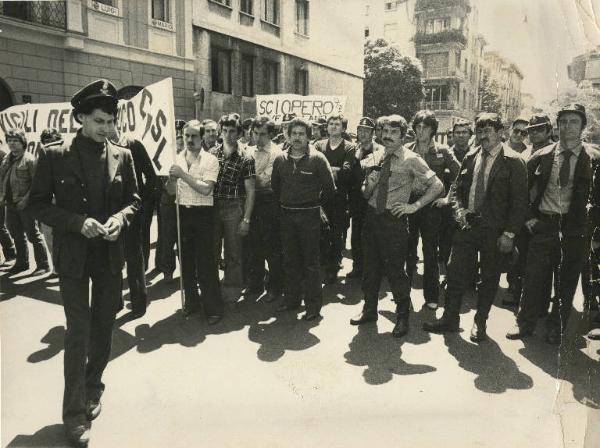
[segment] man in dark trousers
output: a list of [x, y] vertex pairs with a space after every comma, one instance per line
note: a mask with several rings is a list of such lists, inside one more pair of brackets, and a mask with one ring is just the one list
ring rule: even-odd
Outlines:
[[355, 160], [353, 164], [349, 192], [349, 208], [352, 221], [351, 245], [353, 264], [352, 271], [347, 274], [346, 278], [362, 278], [363, 268], [363, 263], [362, 242], [361, 235], [367, 208], [367, 201], [363, 196], [361, 190], [365, 177], [365, 167], [370, 164], [372, 165], [375, 151], [383, 151], [384, 147], [373, 141], [375, 125], [375, 123], [370, 117], [364, 117], [359, 120], [357, 128], [357, 142], [355, 153]]
[[[377, 152], [363, 186], [363, 195], [369, 201], [362, 233], [364, 258], [362, 285], [365, 300], [362, 312], [350, 321], [351, 325], [358, 325], [377, 320], [378, 316], [377, 311], [380, 287], [383, 276], [387, 276], [396, 306], [397, 321], [391, 335], [400, 338], [409, 332], [409, 317], [411, 304], [409, 283], [405, 268], [408, 240], [408, 224], [407, 215], [413, 214], [443, 194], [443, 184], [420, 156], [404, 147], [403, 142], [408, 126], [405, 119], [397, 114], [382, 118], [382, 139], [386, 150]], [[424, 192], [416, 202], [409, 204], [409, 199], [415, 188], [424, 188]]]
[[287, 127], [290, 148], [275, 158], [273, 165], [271, 184], [275, 196], [279, 201], [281, 209], [281, 235], [284, 258], [284, 269], [286, 288], [285, 300], [277, 310], [282, 311], [292, 310], [300, 307], [303, 293], [306, 306], [306, 313], [303, 318], [308, 321], [319, 318], [323, 299], [320, 267], [319, 249], [321, 221], [320, 210], [321, 203], [333, 197], [335, 188], [332, 172], [326, 157], [309, 144], [310, 132], [310, 124], [301, 118], [294, 118]]
[[498, 288], [503, 259], [512, 255], [515, 235], [521, 230], [527, 211], [527, 174], [524, 162], [520, 155], [501, 142], [503, 123], [496, 113], [483, 113], [478, 116], [476, 127], [480, 134], [481, 148], [471, 152], [464, 158], [455, 186], [458, 216], [462, 227], [454, 235], [450, 262], [448, 267], [447, 290], [444, 314], [440, 320], [422, 325], [425, 331], [440, 333], [458, 331], [463, 295], [475, 277], [479, 260], [481, 275], [481, 283], [474, 322], [470, 335], [471, 342], [479, 343], [487, 338], [487, 320]]
[[[547, 320], [546, 342], [553, 345], [561, 344], [572, 307], [573, 297], [583, 268], [588, 258], [590, 249], [590, 222], [588, 218], [588, 204], [593, 188], [593, 175], [600, 159], [600, 153], [589, 145], [581, 142], [582, 134], [587, 122], [585, 107], [579, 104], [571, 104], [562, 108], [557, 115], [560, 141], [534, 153], [528, 161], [529, 188], [532, 199], [526, 226], [532, 235], [529, 243], [523, 290], [515, 328], [505, 335], [510, 339], [520, 339], [533, 334], [544, 298], [544, 288], [539, 287], [545, 282], [554, 265], [558, 265], [556, 301]], [[596, 227], [595, 216], [592, 212], [592, 225]], [[593, 240], [600, 240], [595, 234]]]
[[142, 142], [126, 136], [120, 136], [116, 130], [111, 137], [113, 142], [130, 150], [133, 159], [139, 194], [141, 198], [141, 208], [128, 227], [124, 235], [127, 277], [130, 293], [130, 298], [132, 309], [131, 317], [136, 318], [142, 317], [146, 313], [147, 301], [146, 272], [150, 248], [150, 227], [153, 214], [155, 198], [154, 190], [157, 182], [157, 177], [151, 160]]
[[[110, 357], [112, 329], [116, 314], [122, 306], [122, 270], [125, 264], [123, 230], [131, 223], [140, 206], [132, 157], [130, 151], [113, 144], [108, 140], [115, 125], [117, 110], [116, 87], [106, 80], [98, 80], [81, 89], [71, 100], [75, 120], [83, 125], [70, 144], [41, 150], [30, 194], [29, 210], [41, 221], [53, 227], [54, 239], [54, 262], [58, 268], [60, 289], [66, 317], [64, 365], [65, 386], [63, 404], [63, 418], [67, 437], [72, 442], [84, 447], [89, 440], [90, 422], [101, 412], [100, 398], [104, 389], [101, 377]], [[91, 303], [89, 292], [90, 279], [92, 283]]]
[[332, 284], [336, 282], [338, 273], [341, 268], [342, 254], [345, 243], [343, 237], [348, 219], [348, 196], [354, 160], [355, 145], [344, 139], [342, 135], [347, 128], [348, 119], [341, 115], [332, 115], [327, 120], [327, 129], [329, 137], [316, 143], [314, 148], [325, 155], [331, 167], [336, 185], [336, 193], [332, 198], [324, 203], [324, 210], [330, 225], [324, 258], [325, 268], [324, 284]]
[[[415, 213], [409, 216], [409, 245], [407, 259], [407, 275], [411, 281], [417, 266], [417, 251], [419, 239], [421, 237], [424, 262], [423, 291], [426, 304], [430, 309], [436, 309], [439, 301], [439, 277], [438, 254], [439, 236], [442, 223], [442, 210], [437, 207], [437, 203], [445, 204], [444, 198], [439, 198], [431, 204], [423, 207]], [[446, 178], [456, 179], [460, 165], [447, 146], [437, 143], [434, 139], [438, 129], [438, 122], [433, 111], [421, 110], [415, 114], [412, 126], [416, 136], [415, 142], [407, 145], [407, 149], [411, 150], [422, 157], [441, 182], [444, 182]], [[419, 190], [413, 195], [413, 199], [418, 198], [420, 194]], [[449, 186], [445, 185], [447, 191]]]
[[[5, 221], [6, 221], [6, 208], [4, 204], [0, 204], [0, 245], [2, 249], [4, 260], [0, 264], [0, 266], [5, 265], [12, 262], [16, 259], [16, 251], [14, 243], [11, 236], [7, 229]], [[6, 153], [0, 149], [0, 165], [6, 156]], [[2, 143], [0, 139], [0, 147]]]

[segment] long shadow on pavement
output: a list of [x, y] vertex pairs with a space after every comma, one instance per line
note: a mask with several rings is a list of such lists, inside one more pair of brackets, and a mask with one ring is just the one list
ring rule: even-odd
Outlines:
[[61, 447], [71, 447], [66, 440], [64, 433], [64, 428], [62, 424], [47, 425], [43, 428], [30, 435], [17, 435], [7, 446], [7, 448], [36, 447], [50, 447], [54, 448]]

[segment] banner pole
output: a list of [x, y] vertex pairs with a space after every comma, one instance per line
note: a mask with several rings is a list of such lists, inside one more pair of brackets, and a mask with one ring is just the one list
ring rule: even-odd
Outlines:
[[183, 286], [182, 254], [180, 222], [179, 197], [178, 179], [176, 182], [176, 213], [177, 235], [177, 243], [180, 274], [179, 284], [181, 296], [181, 305], [183, 311], [185, 308], [185, 292]]

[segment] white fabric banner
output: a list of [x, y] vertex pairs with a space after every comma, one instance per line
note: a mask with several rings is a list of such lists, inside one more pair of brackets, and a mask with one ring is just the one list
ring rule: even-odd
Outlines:
[[[174, 160], [175, 148], [175, 126], [173, 97], [172, 78], [168, 78], [144, 88], [132, 99], [119, 101], [116, 125], [121, 134], [142, 141], [151, 159], [158, 174], [167, 175], [168, 171]], [[43, 103], [38, 104], [27, 104], [14, 106], [0, 112], [0, 138], [3, 143], [3, 150], [7, 152], [4, 135], [6, 131], [15, 128], [24, 130], [28, 141], [28, 151], [36, 154], [40, 145], [39, 138], [43, 130], [50, 127], [55, 128], [61, 133], [66, 143], [70, 143], [80, 125], [74, 120], [70, 103]]]
[[284, 115], [294, 113], [299, 117], [309, 120], [316, 120], [321, 117], [328, 117], [335, 114], [343, 114], [345, 110], [346, 100], [346, 96], [330, 96], [314, 95], [306, 96], [291, 94], [279, 94], [275, 95], [256, 95], [256, 103], [257, 115], [264, 115], [270, 117], [276, 124], [280, 124]]

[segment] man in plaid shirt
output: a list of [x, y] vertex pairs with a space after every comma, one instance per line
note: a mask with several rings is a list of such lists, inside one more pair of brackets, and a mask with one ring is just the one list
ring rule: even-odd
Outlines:
[[255, 169], [254, 160], [246, 155], [244, 151], [238, 146], [238, 139], [242, 132], [242, 126], [238, 114], [230, 114], [222, 117], [219, 123], [224, 143], [216, 146], [211, 152], [219, 159], [219, 174], [214, 190], [215, 205], [217, 214], [216, 225], [216, 243], [220, 254], [221, 241], [224, 240], [225, 260], [225, 271], [223, 281], [223, 287], [230, 289], [230, 294], [224, 293], [230, 300], [237, 301], [243, 288], [242, 255], [242, 238], [248, 234], [250, 221], [255, 199]]

